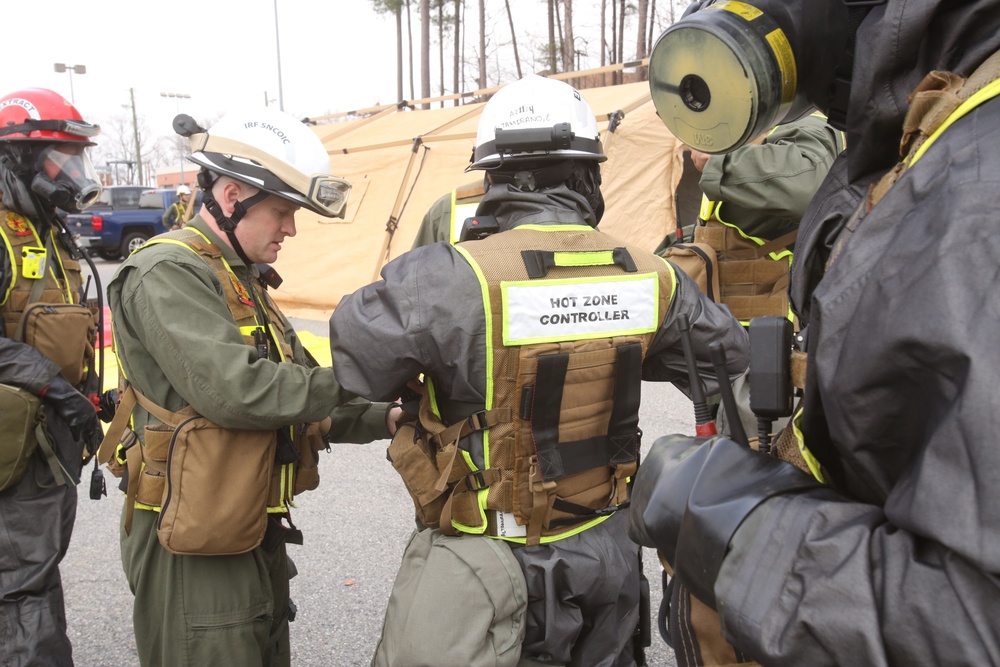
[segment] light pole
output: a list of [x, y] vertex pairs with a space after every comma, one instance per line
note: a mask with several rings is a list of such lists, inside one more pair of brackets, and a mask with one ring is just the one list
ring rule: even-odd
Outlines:
[[75, 105], [75, 97], [73, 87], [72, 77], [73, 71], [81, 75], [86, 73], [86, 65], [67, 65], [63, 63], [54, 63], [54, 71], [58, 73], [62, 73], [66, 72], [69, 73], [69, 77], [71, 90], [71, 103]]
[[130, 105], [121, 105], [123, 109], [131, 109], [132, 122], [135, 148], [137, 181], [137, 185], [143, 185], [142, 160], [141, 151], [141, 144], [138, 129], [138, 125], [137, 114], [135, 106], [134, 89], [130, 87]]
[[[180, 99], [190, 99], [192, 95], [184, 93], [162, 92], [159, 94], [165, 98], [174, 98], [176, 103], [176, 110], [179, 115], [179, 109]], [[178, 143], [178, 151], [180, 163], [180, 182], [183, 186], [185, 183], [183, 145], [182, 143]], [[178, 136], [176, 141], [183, 142], [182, 138]]]
[[279, 89], [279, 109], [284, 112], [283, 101], [282, 76], [281, 72], [280, 47], [278, 25], [278, 19], [277, 0], [273, 0], [275, 19], [276, 50], [277, 56], [278, 81]]

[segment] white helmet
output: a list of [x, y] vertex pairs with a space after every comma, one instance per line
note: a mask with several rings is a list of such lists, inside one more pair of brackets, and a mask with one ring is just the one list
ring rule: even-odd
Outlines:
[[176, 192], [177, 196], [185, 195], [189, 195], [192, 193], [191, 189], [187, 186], [182, 184], [177, 187]]
[[579, 92], [567, 83], [531, 74], [502, 88], [487, 102], [479, 121], [475, 148], [469, 169], [490, 169], [513, 162], [579, 159], [601, 162], [607, 159], [602, 150], [595, 116], [589, 105]]
[[342, 218], [351, 186], [348, 181], [330, 175], [330, 158], [320, 139], [299, 120], [272, 107], [228, 113], [208, 130], [189, 135], [192, 153], [189, 159], [213, 173], [226, 175], [307, 208], [322, 216]]

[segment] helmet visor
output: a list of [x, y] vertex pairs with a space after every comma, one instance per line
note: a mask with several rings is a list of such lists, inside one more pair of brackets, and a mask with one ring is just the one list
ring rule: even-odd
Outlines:
[[87, 147], [80, 144], [59, 143], [48, 146], [39, 152], [36, 164], [36, 175], [32, 188], [57, 207], [70, 211], [82, 211], [94, 202], [100, 194], [101, 188], [97, 173], [90, 160]]

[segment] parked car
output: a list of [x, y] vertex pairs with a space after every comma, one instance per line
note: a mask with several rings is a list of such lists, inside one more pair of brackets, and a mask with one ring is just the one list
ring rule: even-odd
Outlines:
[[[152, 189], [140, 186], [109, 186], [103, 190], [99, 199], [84, 212], [67, 215], [67, 223], [71, 232], [77, 235], [81, 246], [108, 260], [126, 257], [150, 238], [169, 230], [163, 225], [162, 218], [167, 208], [176, 201], [175, 189]], [[200, 206], [201, 192], [196, 190], [195, 210]]]

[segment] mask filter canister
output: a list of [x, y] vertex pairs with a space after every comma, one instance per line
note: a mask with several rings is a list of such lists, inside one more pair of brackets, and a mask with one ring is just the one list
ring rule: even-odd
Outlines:
[[693, 13], [666, 30], [657, 41], [652, 51], [649, 68], [651, 95], [658, 114], [670, 131], [686, 144], [702, 152], [713, 154], [728, 152], [750, 141], [780, 122], [791, 108], [795, 99], [797, 82], [796, 61], [786, 35], [770, 16], [753, 6], [742, 2], [720, 2]]

